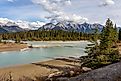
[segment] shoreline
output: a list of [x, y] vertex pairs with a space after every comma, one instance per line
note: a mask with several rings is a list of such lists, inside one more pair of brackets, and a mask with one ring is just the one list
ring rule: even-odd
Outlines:
[[[83, 42], [89, 42], [87, 41], [82, 40], [80, 41], [22, 41], [23, 43], [24, 44], [11, 42], [4, 43], [0, 43], [0, 52], [4, 52], [15, 51], [23, 51], [29, 49], [29, 45], [31, 45], [27, 42], [38, 42], [43, 43], [54, 44], [58, 43], [56, 44], [62, 44], [67, 43], [67, 44], [71, 43], [75, 43], [73, 44]], [[36, 44], [34, 48], [42, 48], [53, 47], [57, 46], [55, 47], [59, 47], [62, 45], [48, 45], [36, 46]]]
[[[14, 79], [17, 80], [22, 77], [24, 77], [22, 76], [28, 77], [33, 79], [35, 76], [39, 76], [40, 77], [49, 75], [55, 72], [63, 71], [63, 70], [59, 68], [70, 67], [76, 67], [81, 65], [80, 62], [75, 62], [77, 63], [73, 62], [76, 60], [74, 58], [73, 60], [69, 57], [62, 57], [62, 58], [66, 59], [69, 58], [73, 61], [70, 62], [66, 60], [62, 60], [64, 59], [56, 60], [59, 58], [54, 58], [53, 60], [48, 60], [40, 62], [38, 62], [27, 64], [18, 65], [2, 68], [0, 68], [0, 78], [1, 76], [5, 76], [5, 77], [9, 75], [10, 71], [11, 72]], [[60, 56], [59, 59], [60, 58], [61, 58]]]
[[29, 48], [28, 47], [28, 45], [26, 44], [21, 44], [17, 43], [19, 44], [15, 43], [0, 43], [0, 52], [15, 51], [21, 51], [21, 49]]
[[[0, 68], [0, 76], [2, 76], [6, 74], [7, 75], [3, 77], [5, 77], [8, 76], [10, 72], [11, 72], [14, 79], [17, 80], [22, 77], [24, 76], [28, 77], [33, 78], [36, 76], [43, 77], [41, 76], [46, 76], [55, 72], [57, 72], [61, 71], [60, 68], [69, 67], [80, 66], [80, 63], [78, 62], [75, 63], [73, 58], [73, 61], [70, 57], [70, 60], [65, 57], [66, 58], [60, 59], [56, 58], [52, 60], [50, 60], [39, 62], [27, 64], [19, 65], [12, 66], [3, 68]], [[63, 59], [68, 59], [66, 60]]]
[[81, 57], [83, 56], [73, 56], [67, 57], [69, 56], [65, 57], [67, 56], [61, 56], [59, 57], [50, 58], [43, 60], [41, 60], [33, 62], [20, 64], [17, 64], [5, 66], [1, 66], [0, 69], [0, 70], [3, 69], [8, 69], [9, 68], [22, 66], [36, 63], [45, 63], [50, 61], [59, 60], [60, 59], [61, 60], [68, 59], [69, 61], [69, 59], [73, 60], [73, 62], [80, 58]]

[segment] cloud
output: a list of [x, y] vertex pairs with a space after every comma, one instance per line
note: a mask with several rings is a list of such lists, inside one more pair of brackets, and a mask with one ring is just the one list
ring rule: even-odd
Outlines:
[[69, 21], [81, 23], [86, 21], [89, 19], [79, 16], [78, 16], [75, 14], [68, 14], [65, 12], [63, 10], [65, 6], [70, 6], [72, 4], [71, 0], [32, 0], [33, 2], [34, 3], [42, 6], [44, 10], [48, 12], [50, 15], [51, 16], [46, 16], [46, 18], [51, 20], [52, 21], [59, 21], [57, 22]]
[[103, 6], [114, 5], [116, 3], [112, 0], [106, 0], [99, 6]]
[[16, 0], [6, 0], [9, 2], [14, 2]]
[[107, 0], [105, 2], [105, 4], [110, 5], [112, 5], [116, 3], [112, 0]]
[[65, 0], [64, 4], [67, 5], [71, 5], [72, 4], [70, 0]]
[[37, 29], [42, 26], [46, 24], [45, 23], [40, 21], [30, 22], [26, 21], [18, 20], [15, 21], [7, 18], [0, 18], [0, 25], [8, 25], [6, 26], [16, 25], [22, 28], [32, 29], [32, 28], [36, 29], [35, 28]]
[[14, 21], [7, 18], [0, 18], [0, 23], [5, 24], [9, 23], [7, 22], [12, 22], [13, 24]]

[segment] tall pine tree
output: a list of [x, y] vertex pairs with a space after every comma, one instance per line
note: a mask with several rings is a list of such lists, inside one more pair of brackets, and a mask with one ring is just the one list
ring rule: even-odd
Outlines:
[[87, 50], [84, 52], [88, 53], [88, 56], [95, 56], [95, 53], [96, 55], [99, 50], [99, 44], [98, 39], [99, 41], [99, 35], [98, 28], [97, 26], [94, 30], [93, 28], [94, 32], [90, 38], [89, 40], [90, 44], [89, 43], [85, 49]]
[[98, 33], [96, 31], [94, 34], [92, 39], [91, 37], [91, 43], [93, 44], [89, 44], [86, 49], [87, 49], [88, 56], [85, 57], [87, 58], [84, 58], [84, 62], [85, 61], [82, 65], [83, 66], [91, 67], [92, 68], [96, 68], [109, 64], [117, 62], [120, 60], [120, 56], [119, 51], [117, 48], [117, 44], [116, 46], [118, 38], [118, 37], [116, 25], [115, 26], [114, 28], [112, 21], [109, 19], [106, 21], [106, 24], [102, 31], [101, 35], [100, 36], [100, 43], [96, 42], [98, 41], [97, 35], [98, 37]]
[[109, 54], [113, 52], [114, 50], [114, 48], [111, 48], [115, 46], [117, 39], [117, 34], [116, 27], [115, 29], [112, 22], [109, 18], [106, 22], [106, 24], [102, 31], [100, 42], [100, 49], [102, 54]]

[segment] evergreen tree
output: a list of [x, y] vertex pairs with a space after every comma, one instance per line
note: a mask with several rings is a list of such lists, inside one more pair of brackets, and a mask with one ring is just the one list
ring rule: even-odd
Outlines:
[[120, 61], [120, 57], [119, 50], [117, 48], [117, 44], [116, 46], [118, 38], [118, 37], [116, 25], [115, 26], [114, 28], [112, 21], [109, 19], [106, 21], [106, 24], [102, 31], [100, 38], [100, 44], [98, 44], [97, 39], [98, 41], [97, 35], [98, 35], [95, 31], [93, 38], [93, 40], [91, 39], [92, 44], [88, 45], [89, 50], [87, 51], [88, 55], [87, 57], [83, 59], [84, 62], [82, 66], [88, 66], [86, 67], [96, 68], [101, 67], [108, 64], [114, 63]]
[[0, 44], [2, 41], [2, 36], [0, 34]]
[[103, 30], [101, 35], [100, 44], [100, 51], [101, 49], [100, 54], [98, 57], [98, 58], [101, 62], [106, 64], [107, 62], [107, 64], [110, 63], [111, 63], [119, 61], [120, 55], [119, 54], [119, 50], [117, 48], [117, 43], [118, 37], [116, 25], [115, 26], [114, 28], [113, 23], [112, 22], [109, 18], [106, 23], [106, 25]]
[[109, 19], [108, 19], [105, 26], [102, 31], [100, 42], [100, 49], [103, 55], [104, 54], [108, 54], [112, 53], [113, 49], [112, 47], [115, 46], [115, 42], [117, 41], [117, 32], [113, 26], [113, 24], [111, 20]]
[[41, 40], [45, 41], [58, 40], [64, 40], [62, 41], [69, 40], [73, 40], [71, 41], [78, 40], [82, 40], [87, 39], [85, 40], [89, 39], [89, 35], [87, 34], [82, 33], [78, 32], [70, 31], [71, 32], [59, 30], [58, 31], [52, 30], [47, 31], [45, 30], [42, 31], [36, 30], [33, 31], [20, 32], [12, 33], [7, 33], [1, 34], [2, 38], [2, 39], [7, 40], [16, 40], [18, 42], [21, 40], [28, 40], [33, 41], [31, 40], [39, 41], [43, 41]]
[[99, 38], [98, 40], [99, 36], [98, 30], [97, 26], [94, 30], [94, 32], [92, 36], [91, 36], [89, 41], [90, 43], [90, 45], [89, 43], [85, 49], [87, 50], [84, 52], [88, 53], [88, 56], [93, 56], [98, 53], [96, 52], [99, 51], [99, 43], [98, 42]]
[[118, 36], [118, 30], [116, 25], [115, 23], [114, 30], [114, 46], [118, 47], [117, 43], [119, 39]]
[[121, 29], [119, 29], [119, 32], [118, 39], [121, 40]]
[[16, 36], [15, 43], [20, 43], [21, 40], [19, 36], [17, 34]]

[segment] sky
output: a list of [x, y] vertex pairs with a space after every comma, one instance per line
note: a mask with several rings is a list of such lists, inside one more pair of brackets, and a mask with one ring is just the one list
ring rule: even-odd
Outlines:
[[117, 23], [117, 25], [121, 25], [121, 0], [0, 0], [0, 18], [7, 18], [13, 20], [20, 20], [32, 22], [36, 21], [49, 22], [51, 21], [49, 20], [55, 20], [59, 21], [68, 20], [78, 22], [84, 22], [95, 23], [99, 23], [104, 24], [107, 18], [109, 18], [115, 22], [113, 23]]

